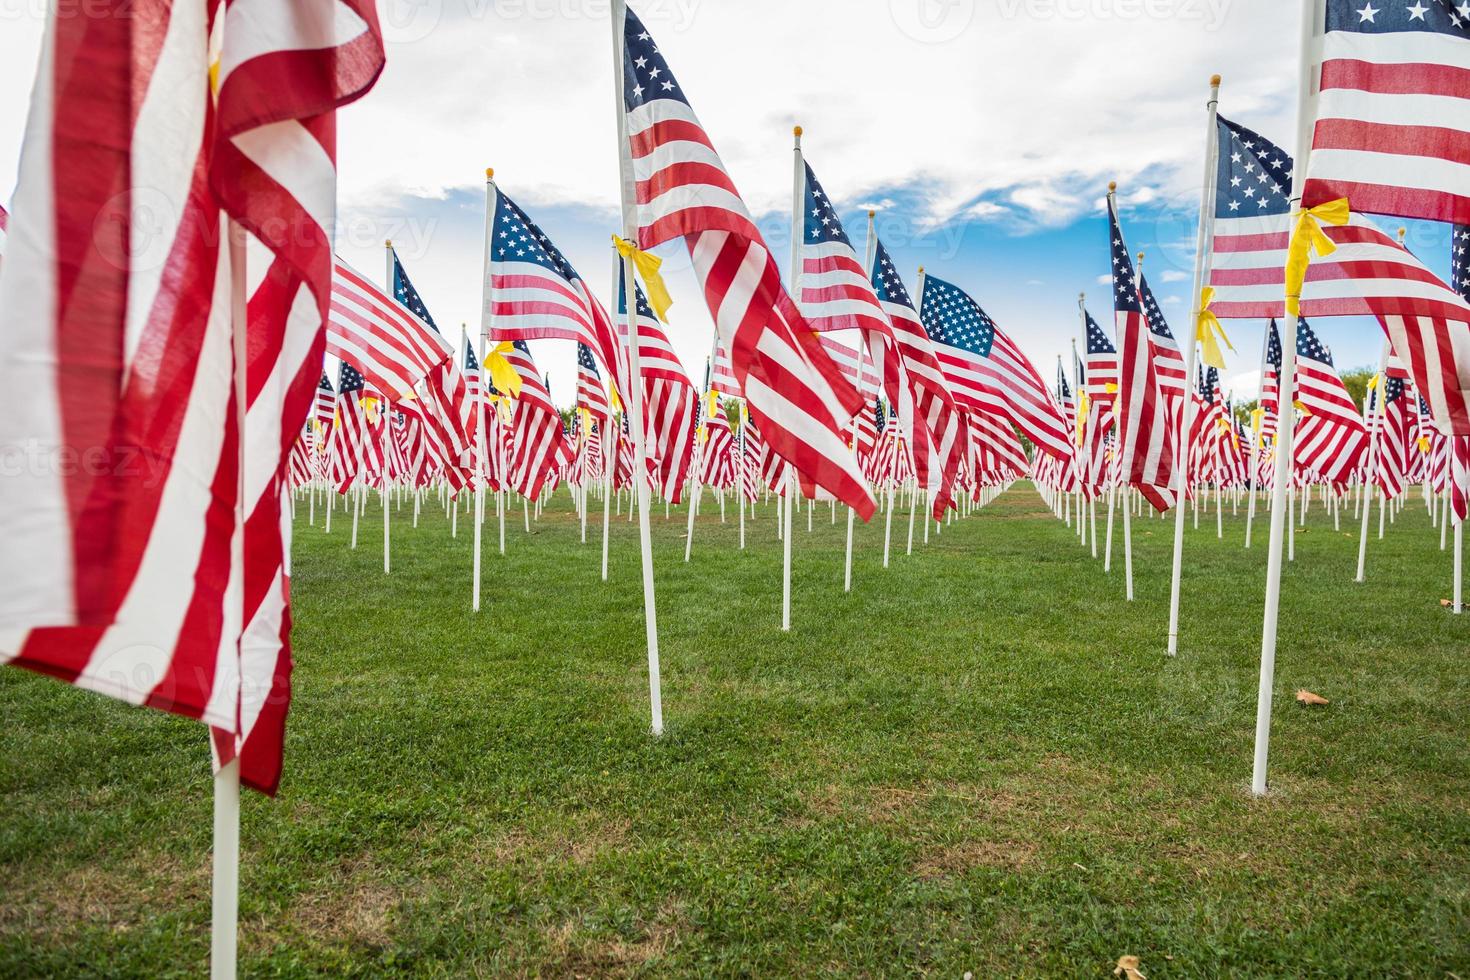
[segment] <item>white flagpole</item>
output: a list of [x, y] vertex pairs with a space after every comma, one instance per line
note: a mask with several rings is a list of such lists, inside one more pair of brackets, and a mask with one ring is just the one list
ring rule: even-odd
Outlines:
[[[1193, 285], [1193, 311], [1190, 323], [1186, 326], [1185, 377], [1187, 385], [1194, 383], [1197, 342], [1197, 326], [1202, 308], [1202, 291], [1208, 279], [1214, 227], [1215, 188], [1217, 175], [1218, 135], [1216, 117], [1221, 77], [1217, 74], [1210, 79], [1210, 97], [1207, 103], [1207, 129]], [[1186, 445], [1192, 422], [1193, 394], [1186, 390], [1181, 413], [1181, 431], [1177, 434], [1175, 450], [1175, 523], [1172, 560], [1170, 612], [1166, 655], [1177, 656], [1181, 592], [1182, 553], [1184, 532], [1184, 502], [1187, 485], [1188, 454]], [[1218, 488], [1217, 484], [1217, 522], [1218, 518]]]
[[608, 581], [609, 541], [611, 511], [614, 494], [613, 477], [615, 462], [616, 443], [614, 443], [614, 455], [610, 457], [608, 450], [608, 430], [611, 426], [611, 415], [605, 417], [599, 433], [600, 449], [599, 453], [604, 487], [603, 499], [604, 505], [603, 521], [601, 577], [603, 581]]
[[[851, 592], [853, 542], [855, 515], [853, 508], [849, 505], [847, 511], [844, 575], [844, 592]], [[876, 252], [876, 238], [874, 228], [875, 209], [868, 209], [867, 214], [867, 234], [865, 244], [865, 271], [871, 270]], [[858, 387], [862, 392], [862, 379], [866, 353], [866, 344], [859, 342], [858, 347], [859, 352], [858, 373]], [[855, 416], [851, 426], [851, 436], [853, 452], [857, 453], [858, 421]], [[865, 403], [863, 411], [867, 411], [869, 406]]]
[[1463, 612], [1462, 590], [1463, 578], [1463, 532], [1464, 522], [1457, 519], [1455, 523], [1453, 566], [1453, 592], [1452, 609], [1454, 614], [1458, 615]]
[[[793, 127], [793, 174], [792, 223], [789, 286], [792, 298], [799, 303], [801, 272], [800, 247], [802, 239], [802, 213], [805, 182], [803, 157], [801, 149], [802, 126]], [[789, 468], [783, 515], [782, 631], [789, 631], [791, 614], [792, 519], [793, 504], [799, 489], [794, 466]]]
[[[1281, 325], [1282, 364], [1278, 388], [1279, 413], [1262, 638], [1252, 782], [1252, 792], [1258, 796], [1266, 794], [1271, 705], [1273, 692], [1282, 564], [1288, 487], [1291, 482], [1295, 387], [1297, 318], [1286, 314]], [[1314, 103], [1320, 65], [1315, 62], [1315, 38], [1322, 11], [1322, 0], [1302, 0], [1301, 11], [1297, 122], [1297, 155], [1293, 176], [1292, 198], [1293, 212], [1300, 208], [1311, 148], [1311, 135], [1315, 117]]]
[[[640, 357], [636, 331], [636, 305], [633, 301], [635, 282], [633, 261], [631, 256], [624, 258], [623, 272], [627, 288], [626, 316], [627, 334], [624, 339], [630, 371], [626, 403], [631, 413], [630, 428], [633, 436], [634, 464], [632, 481], [638, 497], [638, 513], [651, 710], [651, 728], [654, 736], [661, 736], [663, 729], [658, 633], [649, 518], [650, 496], [647, 475]], [[638, 231], [635, 183], [627, 134], [624, 95], [624, 63], [623, 40], [626, 9], [624, 0], [613, 0], [611, 8], [615, 82], [614, 91], [619, 143], [619, 160], [623, 238], [636, 242]]]
[[746, 419], [743, 401], [738, 403], [741, 407], [738, 444], [739, 456], [737, 471], [739, 483], [735, 497], [739, 508], [739, 546], [742, 551], [745, 547], [745, 528], [747, 503], [744, 497], [746, 460], [745, 455]]
[[[1390, 345], [1385, 341], [1381, 348], [1380, 365], [1377, 377], [1379, 381], [1375, 391], [1369, 391], [1364, 397], [1372, 405], [1365, 405], [1369, 437], [1364, 478], [1365, 492], [1371, 489], [1376, 462], [1376, 449], [1378, 441], [1378, 429], [1381, 423], [1382, 411], [1383, 381]], [[1366, 551], [1371, 507], [1365, 503], [1362, 509], [1358, 558], [1355, 582], [1365, 582]]]
[[[389, 410], [390, 404], [385, 392], [382, 415], [383, 433], [381, 443], [383, 459], [383, 479], [384, 485], [383, 508], [383, 538], [384, 550], [383, 561], [385, 574], [390, 574], [391, 536], [390, 504], [391, 488], [388, 472], [388, 461], [392, 443], [392, 415]], [[385, 290], [392, 299], [396, 300], [394, 288], [394, 253], [391, 240], [384, 240], [386, 267]]]
[[[213, 779], [213, 813], [211, 947], [210, 970], [212, 980], [234, 980], [236, 973], [238, 930], [239, 828], [239, 763], [236, 757], [216, 772]], [[247, 348], [246, 248], [243, 230], [231, 219], [225, 218], [231, 281], [231, 328], [234, 357], [233, 383], [241, 462], [244, 454], [247, 398], [246, 378]], [[236, 568], [242, 567], [244, 558], [243, 544], [245, 477], [242, 464], [238, 469], [235, 509], [235, 528], [231, 545]]]
[[[488, 370], [482, 355], [486, 351], [490, 324], [490, 293], [494, 209], [497, 192], [493, 179], [493, 168], [486, 168], [486, 197], [484, 262], [482, 280], [482, 319], [480, 331], [481, 379], [474, 392], [476, 440], [473, 471], [474, 487], [474, 518], [472, 610], [478, 613], [481, 603], [482, 529], [484, 514], [484, 491], [487, 451], [485, 431], [488, 425], [485, 409], [486, 405], [484, 375]], [[456, 499], [453, 506], [456, 514], [460, 503]]]

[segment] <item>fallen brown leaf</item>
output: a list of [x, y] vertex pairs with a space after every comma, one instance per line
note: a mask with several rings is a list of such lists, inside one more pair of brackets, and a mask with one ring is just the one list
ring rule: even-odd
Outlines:
[[1146, 976], [1139, 971], [1140, 958], [1136, 956], [1121, 956], [1112, 974], [1116, 977], [1120, 977], [1124, 980], [1147, 980]]
[[1296, 693], [1296, 698], [1299, 703], [1305, 706], [1327, 706], [1330, 702], [1326, 698], [1305, 689], [1299, 689]]
[[1439, 601], [1441, 606], [1446, 608], [1452, 605], [1452, 600], [1447, 598], [1443, 598]]

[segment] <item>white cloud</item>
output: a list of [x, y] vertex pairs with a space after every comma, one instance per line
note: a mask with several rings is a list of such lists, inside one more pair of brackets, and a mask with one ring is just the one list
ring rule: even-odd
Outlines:
[[1161, 281], [1166, 283], [1179, 282], [1187, 280], [1191, 278], [1190, 274], [1174, 269], [1166, 269], [1161, 276]]

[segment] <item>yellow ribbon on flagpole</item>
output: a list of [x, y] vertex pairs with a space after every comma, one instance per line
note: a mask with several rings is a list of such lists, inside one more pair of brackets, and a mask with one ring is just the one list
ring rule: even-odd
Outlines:
[[497, 344], [486, 352], [483, 363], [484, 368], [489, 372], [494, 387], [503, 392], [508, 392], [513, 396], [518, 396], [521, 389], [521, 379], [519, 374], [504, 356], [515, 347], [512, 342], [504, 341]]
[[1075, 432], [1076, 445], [1080, 447], [1085, 444], [1085, 435], [1086, 421], [1089, 410], [1089, 400], [1085, 387], [1078, 394], [1075, 425]]
[[1416, 441], [1421, 453], [1426, 454], [1430, 453], [1430, 441], [1427, 436], [1420, 435]]
[[1251, 411], [1251, 419], [1252, 433], [1259, 439], [1262, 431], [1265, 412], [1264, 408], [1258, 407]]
[[667, 312], [673, 301], [660, 275], [661, 258], [643, 251], [634, 244], [614, 234], [612, 238], [616, 249], [623, 258], [630, 258], [647, 288], [647, 300], [660, 321], [667, 322]]
[[1382, 379], [1382, 374], [1379, 373], [1370, 378], [1366, 386], [1367, 390], [1372, 390], [1378, 387]]
[[1212, 286], [1205, 286], [1202, 290], [1200, 300], [1200, 309], [1197, 322], [1196, 336], [1201, 346], [1202, 361], [1208, 366], [1223, 370], [1226, 366], [1220, 346], [1221, 342], [1233, 352], [1235, 350], [1216, 315], [1209, 308], [1215, 292]]
[[1321, 222], [1336, 226], [1346, 225], [1351, 215], [1347, 197], [1297, 212], [1297, 222], [1290, 241], [1285, 269], [1285, 311], [1287, 316], [1296, 317], [1300, 315], [1300, 299], [1312, 252], [1324, 258], [1336, 251], [1336, 246], [1321, 228]]
[[1298, 399], [1293, 399], [1293, 405], [1299, 415], [1303, 417], [1311, 417], [1313, 413]]

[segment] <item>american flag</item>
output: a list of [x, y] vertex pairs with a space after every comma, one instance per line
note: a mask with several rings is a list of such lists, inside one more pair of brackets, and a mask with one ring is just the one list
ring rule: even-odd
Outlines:
[[1414, 3], [1361, 0], [1327, 0], [1319, 95], [1304, 200], [1307, 208], [1346, 196], [1355, 210], [1451, 222], [1470, 222], [1470, 169], [1464, 149], [1470, 136], [1470, 89], [1464, 77], [1470, 66], [1470, 5], [1452, 0], [1418, 0]]
[[[283, 504], [291, 448], [308, 416], [322, 359], [321, 322], [329, 300], [336, 183], [334, 110], [370, 89], [384, 62], [374, 6], [364, 0], [328, 1], [323, 17], [300, 18], [280, 8], [237, 3], [155, 5], [143, 16], [83, 16], [53, 7], [32, 98], [0, 289], [0, 381], [19, 404], [0, 420], [0, 445], [31, 441], [45, 454], [86, 450], [149, 463], [136, 479], [114, 464], [56, 473], [45, 467], [2, 481], [0, 523], [7, 546], [0, 564], [0, 624], [14, 640], [0, 658], [118, 698], [206, 721], [220, 764], [239, 758], [242, 783], [269, 793], [277, 787], [289, 690], [289, 525]], [[232, 324], [231, 280], [244, 284], [245, 321]], [[235, 364], [232, 329], [248, 332], [249, 364]], [[235, 371], [246, 373], [243, 419], [235, 403]], [[244, 234], [244, 250], [227, 246], [226, 218]], [[159, 207], [141, 207], [143, 188]]]
[[532, 358], [529, 348], [524, 341], [516, 341], [504, 357], [520, 377], [521, 389], [514, 402], [510, 456], [508, 463], [511, 484], [516, 491], [526, 497], [536, 497], [559, 468], [572, 459], [573, 450], [563, 430], [561, 416], [552, 402], [550, 393]]
[[[1450, 441], [1449, 449], [1449, 479], [1452, 509], [1462, 523], [1470, 518], [1470, 480], [1470, 435], [1461, 434], [1447, 437]], [[1461, 297], [1470, 299], [1470, 227], [1455, 225], [1452, 239], [1451, 268], [1451, 284]]]
[[1139, 285], [1110, 193], [1108, 200], [1112, 261], [1113, 294], [1117, 334], [1122, 348], [1119, 364], [1119, 386], [1114, 406], [1119, 436], [1118, 450], [1127, 483], [1138, 488], [1156, 509], [1163, 512], [1176, 503], [1173, 487], [1175, 459], [1174, 440], [1181, 435], [1172, 429], [1171, 414], [1159, 384], [1150, 336], [1139, 292]]
[[325, 427], [331, 424], [335, 410], [335, 393], [325, 369], [316, 390], [313, 414], [314, 421]]
[[1119, 379], [1119, 365], [1117, 352], [1112, 341], [1092, 317], [1090, 313], [1084, 312], [1086, 327], [1086, 370], [1087, 382], [1086, 391], [1091, 402], [1110, 406], [1116, 393]]
[[[884, 245], [874, 235], [875, 247], [870, 279], [875, 293], [892, 328], [896, 353], [912, 390], [913, 412], [918, 421], [912, 434], [917, 479], [930, 493], [936, 521], [951, 504], [953, 484], [968, 447], [964, 413], [957, 408], [935, 348]], [[891, 350], [887, 361], [896, 360]]]
[[[1302, 292], [1301, 315], [1309, 317], [1375, 315], [1388, 333], [1396, 353], [1405, 358], [1417, 389], [1424, 395], [1441, 429], [1470, 435], [1470, 304], [1440, 281], [1416, 257], [1358, 213], [1344, 227], [1324, 226], [1322, 230], [1338, 247], [1331, 255], [1312, 260]], [[1254, 132], [1221, 118], [1219, 179], [1211, 282], [1217, 292], [1211, 308], [1221, 318], [1278, 317], [1284, 314], [1284, 269], [1291, 226], [1289, 195], [1293, 165], [1291, 157]]]
[[[1341, 486], [1359, 466], [1367, 446], [1367, 433], [1363, 420], [1336, 369], [1330, 351], [1318, 338], [1305, 319], [1298, 321], [1295, 401], [1304, 411], [1293, 432], [1293, 465]], [[1281, 368], [1279, 340], [1275, 348], [1277, 360], [1272, 362], [1273, 374]]]
[[1113, 407], [1118, 385], [1118, 355], [1112, 341], [1088, 312], [1084, 310], [1086, 359], [1084, 390], [1088, 397], [1088, 416], [1085, 424], [1083, 453], [1086, 484], [1094, 494], [1103, 487], [1107, 474], [1107, 449], [1109, 432], [1114, 428]]
[[327, 352], [353, 363], [363, 374], [369, 385], [394, 400], [407, 395], [425, 376], [454, 355], [453, 347], [432, 327], [339, 257], [334, 258], [331, 304], [327, 322]]
[[969, 413], [968, 428], [973, 438], [977, 476], [988, 485], [999, 485], [1027, 471], [1030, 464], [1014, 428], [1007, 420], [984, 410], [973, 410]]
[[1138, 277], [1140, 298], [1150, 333], [1150, 341], [1154, 355], [1156, 372], [1160, 387], [1166, 396], [1172, 398], [1182, 398], [1186, 385], [1185, 362], [1179, 346], [1145, 277], [1140, 273]]
[[883, 414], [881, 402], [875, 398], [870, 409], [860, 413], [855, 420], [855, 436], [854, 449], [861, 464], [871, 480], [872, 468], [871, 463], [873, 452], [876, 447]]
[[1280, 336], [1276, 321], [1272, 319], [1267, 326], [1265, 368], [1262, 380], [1260, 406], [1263, 414], [1260, 436], [1263, 443], [1274, 442], [1277, 428], [1279, 385], [1279, 371], [1282, 355]]
[[363, 375], [347, 362], [341, 361], [339, 367], [338, 395], [334, 413], [335, 417], [328, 446], [329, 477], [340, 493], [345, 493], [365, 466], [364, 444], [367, 438], [368, 427], [363, 405], [365, 393]]
[[781, 284], [779, 269], [662, 54], [636, 15], [627, 9], [621, 34], [623, 71], [619, 83], [624, 106], [625, 159], [636, 184], [638, 245], [645, 250], [683, 236], [741, 391], [769, 447], [793, 465], [813, 496], [818, 486], [851, 505], [866, 521], [876, 507], [854, 457], [845, 444], [847, 423], [862, 407], [862, 399], [831, 362]]
[[[473, 447], [473, 413], [475, 400], [466, 373], [460, 369], [452, 348], [444, 341], [450, 353], [443, 361], [431, 369], [417, 388], [422, 404], [420, 419], [427, 452], [440, 463], [453, 488], [457, 490], [468, 483], [470, 457]], [[421, 297], [410, 280], [396, 252], [390, 247], [392, 290], [395, 300], [438, 336], [439, 330]]]
[[[673, 503], [679, 502], [692, 463], [698, 393], [688, 378], [651, 306], [635, 280], [635, 319], [637, 324], [639, 364], [643, 387], [644, 447], [652, 470], [657, 473], [660, 494]], [[626, 340], [626, 291], [624, 277], [625, 264], [618, 262], [617, 321], [620, 336]]]
[[957, 401], [1010, 421], [1042, 451], [1064, 461], [1071, 457], [1071, 439], [1065, 421], [1033, 364], [972, 298], [959, 287], [933, 276], [924, 276], [921, 284], [920, 317]]
[[704, 437], [701, 453], [701, 483], [716, 487], [727, 487], [732, 484], [734, 476], [734, 466], [732, 458], [732, 433], [724, 407], [715, 399], [713, 411], [706, 412], [703, 425]]
[[1385, 375], [1381, 408], [1375, 427], [1373, 442], [1373, 474], [1375, 483], [1390, 500], [1404, 492], [1408, 466], [1408, 452], [1410, 433], [1410, 407], [1403, 378]]
[[852, 329], [862, 331], [870, 350], [882, 350], [881, 340], [891, 339], [893, 331], [836, 211], [809, 164], [803, 161], [805, 176], [800, 257], [799, 299], [801, 310], [812, 330], [825, 331]]
[[737, 435], [741, 457], [739, 467], [742, 493], [746, 500], [753, 502], [759, 498], [760, 492], [763, 460], [766, 452], [764, 442], [755, 426], [751, 424], [748, 416], [744, 416]]
[[613, 414], [609, 400], [590, 348], [586, 345], [578, 343], [577, 350], [578, 376], [576, 390], [576, 405], [580, 408], [584, 409], [600, 420], [610, 419]]
[[729, 356], [723, 345], [717, 345], [713, 359], [708, 368], [707, 388], [732, 397], [742, 397], [742, 393], [730, 362]]
[[487, 215], [484, 320], [490, 341], [546, 339], [568, 339], [588, 347], [619, 389], [627, 375], [616, 332], [605, 309], [551, 239], [492, 181], [493, 201]]

